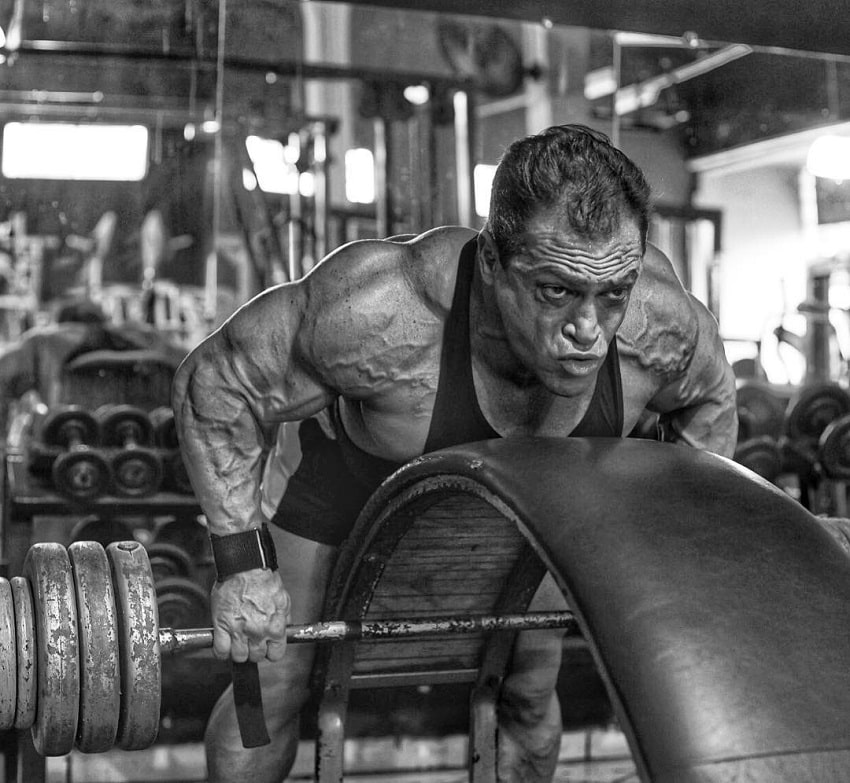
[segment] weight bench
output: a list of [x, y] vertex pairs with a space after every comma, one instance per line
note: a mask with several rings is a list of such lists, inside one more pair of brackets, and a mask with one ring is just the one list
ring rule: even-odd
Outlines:
[[[777, 488], [729, 460], [682, 446], [641, 440], [528, 438], [490, 441], [448, 449], [418, 458], [389, 477], [368, 502], [336, 565], [326, 605], [327, 618], [355, 621], [524, 611], [546, 567], [552, 572], [592, 653], [642, 780], [663, 783], [745, 780], [768, 783], [835, 782], [850, 780], [850, 559], [816, 518]], [[401, 683], [471, 682], [469, 778], [473, 781], [496, 780], [496, 701], [514, 637], [512, 631], [446, 635], [431, 641], [351, 641], [320, 647], [314, 679], [320, 691], [316, 764], [319, 781], [342, 781], [346, 711], [349, 689]]]

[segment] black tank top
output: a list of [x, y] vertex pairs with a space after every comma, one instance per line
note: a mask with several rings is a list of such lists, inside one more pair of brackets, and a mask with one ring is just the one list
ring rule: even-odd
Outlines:
[[[354, 444], [345, 433], [338, 402], [332, 407], [336, 440], [327, 436], [316, 419], [306, 419], [299, 427], [302, 460], [290, 480], [271, 522], [300, 536], [332, 546], [339, 546], [349, 534], [361, 509], [377, 486], [402, 464], [369, 454]], [[483, 416], [474, 391], [469, 338], [469, 298], [476, 254], [476, 243], [472, 240], [462, 249], [452, 306], [444, 330], [439, 379], [431, 423], [425, 446], [426, 452], [458, 444], [500, 437]], [[573, 436], [621, 436], [623, 427], [622, 391], [617, 350], [613, 342], [598, 376], [594, 394], [586, 414], [573, 432]]]
[[[470, 345], [469, 304], [476, 254], [477, 241], [473, 238], [462, 249], [459, 260], [457, 278], [451, 309], [444, 328], [439, 379], [429, 431], [424, 449], [425, 453], [454, 445], [501, 437], [489, 424], [481, 411], [474, 389]], [[619, 360], [615, 338], [609, 347], [605, 361], [598, 375], [593, 397], [583, 418], [570, 434], [574, 437], [621, 437], [623, 428], [623, 402]], [[374, 488], [402, 464], [366, 453], [349, 439], [342, 424], [337, 403], [334, 407], [336, 431], [345, 463], [357, 480]]]

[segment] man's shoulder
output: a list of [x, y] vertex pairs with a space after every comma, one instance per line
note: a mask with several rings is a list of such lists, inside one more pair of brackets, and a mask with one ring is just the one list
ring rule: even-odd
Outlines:
[[648, 246], [641, 275], [633, 291], [627, 313], [618, 333], [618, 344], [623, 355], [644, 370], [667, 379], [681, 374], [686, 370], [693, 356], [699, 337], [699, 320], [695, 301], [683, 286], [666, 256], [653, 246]]
[[457, 226], [444, 226], [421, 234], [409, 243], [411, 253], [407, 259], [406, 273], [412, 284], [426, 303], [440, 310], [449, 310], [452, 301], [456, 282], [459, 257], [465, 245], [476, 238], [477, 232], [471, 229]]
[[450, 306], [455, 283], [459, 255], [464, 245], [477, 235], [474, 230], [455, 226], [444, 226], [416, 235], [405, 234], [383, 240], [359, 240], [343, 246], [328, 256], [309, 277], [311, 287], [322, 289], [355, 286], [361, 296], [377, 299], [390, 288], [401, 286], [430, 308], [441, 310]]

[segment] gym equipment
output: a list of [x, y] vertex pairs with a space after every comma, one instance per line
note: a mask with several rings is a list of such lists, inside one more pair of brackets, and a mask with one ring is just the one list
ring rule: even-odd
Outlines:
[[209, 592], [192, 580], [185, 577], [175, 576], [169, 576], [162, 579], [156, 580], [156, 597], [160, 624], [170, 627], [191, 627], [210, 623]]
[[812, 383], [801, 387], [790, 400], [786, 413], [785, 424], [785, 432], [792, 440], [802, 440], [809, 439], [817, 441], [829, 423], [850, 412], [850, 396], [840, 385], [833, 383]]
[[111, 468], [104, 454], [94, 447], [99, 441], [99, 430], [97, 422], [91, 413], [80, 407], [69, 405], [51, 409], [44, 420], [39, 439], [47, 446], [60, 449], [52, 461], [51, 474], [54, 487], [60, 492], [76, 500], [87, 501], [103, 495], [108, 489], [111, 478]]
[[782, 469], [782, 454], [779, 444], [772, 436], [765, 435], [754, 437], [739, 443], [736, 448], [733, 458], [735, 461], [771, 482], [775, 481]]
[[[324, 615], [339, 621], [289, 630], [289, 640], [335, 639], [349, 642], [321, 646], [315, 681], [322, 696], [319, 714], [319, 780], [339, 780], [349, 688], [387, 683], [472, 682], [470, 779], [493, 780], [497, 697], [515, 631], [539, 626], [579, 628], [601, 674], [642, 780], [660, 783], [745, 779], [763, 783], [844, 783], [850, 771], [850, 670], [846, 665], [850, 622], [850, 559], [832, 534], [788, 495], [723, 458], [696, 449], [639, 439], [511, 438], [456, 447], [420, 457], [394, 473], [370, 498], [335, 565]], [[209, 647], [212, 629], [156, 629], [156, 612], [146, 611], [142, 636], [161, 653]], [[572, 612], [540, 616], [525, 614], [544, 567], [550, 571]], [[131, 656], [134, 669], [161, 666], [159, 655], [142, 655], [122, 643], [118, 654]], [[129, 541], [125, 545], [142, 573], [144, 547]], [[440, 637], [423, 641], [421, 626]], [[416, 644], [400, 644], [399, 636], [417, 639]], [[447, 606], [461, 613], [445, 619]]]
[[80, 654], [80, 701], [79, 718], [75, 744], [82, 752], [98, 752], [107, 750], [114, 745], [118, 726], [121, 684], [119, 666], [119, 648], [117, 612], [109, 562], [104, 549], [98, 542], [78, 541], [69, 545], [68, 555], [73, 574], [77, 611]]
[[[115, 745], [127, 751], [148, 747], [157, 739], [161, 698], [161, 655], [202, 650], [213, 646], [213, 628], [160, 628], [157, 606], [163, 595], [169, 617], [176, 595], [190, 596], [185, 581], [179, 587], [173, 577], [162, 581], [158, 598], [146, 550], [137, 541], [111, 542], [105, 550], [96, 542], [74, 542], [67, 550], [58, 543], [33, 544], [25, 557], [25, 576], [12, 579], [19, 591], [33, 590], [34, 623], [9, 625], [7, 638], [14, 647], [36, 650], [31, 660], [5, 666], [14, 676], [0, 677], [0, 708], [5, 707], [5, 714], [22, 715], [15, 728], [31, 728], [36, 751], [43, 755], [64, 755], [75, 746], [83, 752], [101, 752]], [[478, 617], [445, 617], [364, 623], [328, 622], [287, 628], [288, 642], [334, 642], [364, 639], [385, 640], [508, 629], [532, 629], [574, 626], [570, 613], [541, 613], [524, 616]], [[0, 611], [11, 620], [14, 616], [11, 582], [0, 577]], [[33, 709], [31, 694], [15, 685], [22, 675], [34, 676], [39, 680]], [[197, 602], [202, 589], [193, 584], [190, 597]], [[28, 709], [33, 715], [28, 722], [24, 716]]]
[[761, 436], [771, 436], [777, 439], [782, 432], [787, 401], [770, 388], [767, 384], [755, 381], [741, 382], [736, 391], [736, 404], [739, 421], [739, 440], [744, 441]]
[[824, 430], [819, 440], [818, 448], [820, 464], [826, 476], [832, 479], [850, 479], [850, 415], [844, 415], [832, 421]]
[[136, 498], [152, 496], [160, 489], [163, 476], [163, 468], [160, 456], [151, 446], [153, 439], [153, 427], [147, 414], [143, 409], [130, 405], [117, 404], [101, 406], [94, 414], [100, 426], [102, 444], [107, 449], [113, 476], [113, 489], [117, 495]]
[[169, 577], [191, 577], [194, 569], [191, 557], [182, 546], [162, 541], [154, 541], [146, 547], [154, 578], [157, 584], [163, 579]]
[[33, 725], [35, 717], [37, 698], [37, 683], [36, 674], [34, 612], [31, 588], [26, 578], [18, 576], [10, 580], [12, 593], [15, 619], [15, 642], [17, 667], [15, 729], [25, 729]]
[[152, 410], [149, 415], [154, 433], [154, 440], [157, 446], [163, 449], [170, 450], [178, 449], [179, 447], [173, 410], [170, 406], [160, 406]]
[[117, 745], [124, 750], [141, 749], [150, 746], [155, 740], [158, 732], [161, 694], [161, 671], [156, 594], [151, 570], [144, 547], [134, 541], [112, 543], [105, 549], [109, 559], [114, 586], [118, 621], [121, 679], [121, 699], [117, 738]]
[[207, 527], [198, 520], [197, 516], [188, 516], [184, 515], [161, 523], [156, 529], [151, 545], [163, 543], [177, 546], [190, 555], [193, 562], [197, 564], [212, 565], [212, 553]]
[[163, 451], [164, 474], [164, 484], [168, 489], [181, 494], [193, 494], [193, 489], [190, 482], [179, 446], [173, 411], [170, 406], [160, 406], [149, 413], [154, 432], [154, 439], [157, 447]]
[[[465, 600], [477, 600], [478, 582], [470, 582], [480, 565], [505, 558], [493, 546], [517, 529], [553, 575], [577, 621], [604, 683], [642, 781], [686, 783], [744, 779], [760, 783], [841, 782], [850, 778], [850, 641], [850, 558], [818, 519], [785, 493], [719, 456], [693, 449], [640, 439], [512, 438], [458, 446], [415, 459], [388, 478], [367, 503], [338, 558], [324, 614], [364, 623], [407, 605], [424, 612], [461, 582]], [[324, 692], [319, 712], [319, 781], [340, 780], [349, 689], [406, 677], [407, 683], [441, 657], [447, 645], [398, 650], [367, 644], [322, 646], [314, 683]], [[495, 754], [495, 703], [489, 691], [500, 687], [486, 651], [481, 671], [473, 676], [470, 780], [494, 780], [485, 767]]]
[[114, 541], [128, 540], [133, 538], [133, 525], [130, 521], [113, 516], [90, 515], [76, 522], [72, 528], [69, 537], [70, 541], [96, 541], [104, 547]]
[[8, 581], [0, 582], [0, 730], [7, 730], [13, 726], [16, 712], [17, 662], [14, 609], [11, 586]]
[[66, 549], [59, 544], [47, 543], [29, 549], [24, 562], [24, 576], [31, 584], [34, 610], [35, 663], [37, 682], [36, 714], [32, 729], [33, 744], [37, 752], [43, 755], [63, 755], [72, 749], [76, 735], [80, 698], [80, 666], [76, 600], [70, 561]]

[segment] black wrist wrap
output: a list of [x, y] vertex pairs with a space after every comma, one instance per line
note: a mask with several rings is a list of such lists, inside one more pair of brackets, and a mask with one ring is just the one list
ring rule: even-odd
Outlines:
[[273, 570], [277, 569], [276, 551], [267, 525], [263, 524], [261, 528], [253, 528], [249, 530], [221, 536], [210, 534], [212, 550], [217, 573], [217, 580], [222, 581], [237, 573], [259, 568]]

